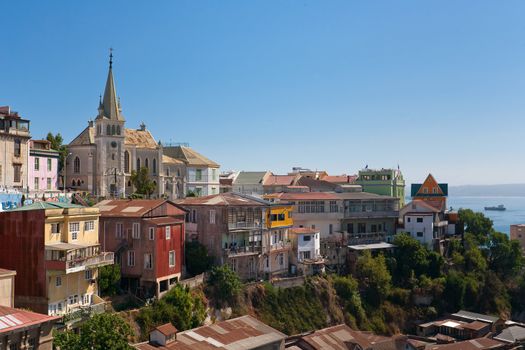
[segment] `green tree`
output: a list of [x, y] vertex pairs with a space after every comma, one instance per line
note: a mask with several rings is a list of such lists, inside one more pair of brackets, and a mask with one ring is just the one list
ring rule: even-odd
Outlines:
[[131, 327], [118, 315], [114, 313], [104, 313], [95, 315], [84, 323], [80, 329], [80, 336], [71, 331], [59, 332], [55, 333], [54, 345], [61, 350], [86, 350], [84, 349], [99, 350], [111, 349], [120, 350], [129, 350], [134, 349], [127, 343], [133, 335]]
[[493, 222], [489, 218], [485, 217], [483, 213], [475, 212], [470, 209], [460, 209], [458, 212], [459, 222], [464, 225], [466, 232], [473, 234], [476, 239], [480, 244], [484, 244], [488, 241], [489, 237], [493, 230]]
[[338, 297], [341, 299], [341, 303], [345, 312], [345, 317], [350, 325], [356, 328], [363, 329], [369, 328], [368, 321], [365, 310], [362, 304], [361, 297], [359, 292], [358, 283], [353, 277], [349, 276], [344, 277], [342, 276], [335, 276], [332, 283]]
[[67, 154], [67, 148], [63, 143], [63, 138], [60, 133], [53, 135], [53, 133], [49, 132], [46, 137], [47, 141], [51, 142], [51, 149], [55, 150], [59, 152], [58, 171], [59, 172], [61, 171], [65, 163], [65, 161]]
[[512, 277], [517, 273], [521, 271], [524, 265], [524, 257], [519, 242], [515, 240], [510, 240], [507, 235], [499, 232], [492, 232], [488, 245], [489, 247], [489, 254], [488, 261], [490, 269], [497, 273], [500, 276], [505, 279], [509, 277]]
[[455, 270], [451, 270], [446, 276], [445, 283], [445, 287], [443, 293], [443, 297], [447, 311], [451, 311], [455, 312], [460, 309], [464, 308], [464, 303], [466, 288], [466, 283], [464, 274]]
[[364, 296], [366, 301], [373, 306], [379, 306], [383, 300], [385, 300], [391, 288], [391, 282], [392, 278], [386, 264], [385, 257], [381, 254], [374, 258], [369, 251], [365, 251], [358, 259], [356, 268], [358, 281], [360, 282], [361, 286], [365, 291]]
[[208, 255], [207, 247], [197, 241], [193, 241], [185, 243], [185, 254], [186, 266], [187, 272], [193, 275], [197, 275], [209, 270], [211, 266], [213, 258]]
[[149, 175], [149, 170], [145, 167], [141, 167], [138, 172], [134, 170], [131, 173], [131, 181], [136, 190], [137, 194], [145, 196], [149, 198], [155, 190], [156, 186], [154, 182], [151, 179]]
[[113, 264], [111, 265], [107, 265], [99, 268], [98, 282], [100, 289], [102, 295], [111, 296], [115, 295], [118, 291], [121, 277], [120, 264]]
[[224, 303], [231, 305], [235, 302], [242, 288], [242, 284], [237, 274], [227, 265], [215, 266], [211, 269], [207, 280], [208, 294], [214, 296], [216, 301], [217, 306], [221, 306]]
[[206, 307], [203, 295], [198, 293], [197, 291], [193, 292], [188, 288], [178, 284], [170, 290], [159, 300], [155, 301], [152, 305], [142, 308], [137, 318], [137, 321], [141, 327], [143, 334], [147, 334], [156, 326], [170, 322], [179, 330], [185, 330], [197, 327], [202, 325], [206, 316]]

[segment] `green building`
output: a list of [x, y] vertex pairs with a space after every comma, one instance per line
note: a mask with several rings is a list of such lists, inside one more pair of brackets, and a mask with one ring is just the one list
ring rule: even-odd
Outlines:
[[380, 195], [384, 195], [399, 198], [399, 204], [401, 209], [405, 204], [405, 182], [402, 174], [399, 169], [383, 169], [377, 170], [365, 168], [365, 169], [359, 171], [357, 179], [355, 183], [362, 186], [363, 192], [374, 193]]

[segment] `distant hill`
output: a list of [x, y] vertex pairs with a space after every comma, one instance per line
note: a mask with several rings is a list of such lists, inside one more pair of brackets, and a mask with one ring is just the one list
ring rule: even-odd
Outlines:
[[473, 185], [453, 186], [449, 186], [449, 196], [525, 196], [525, 184], [501, 184], [499, 185]]

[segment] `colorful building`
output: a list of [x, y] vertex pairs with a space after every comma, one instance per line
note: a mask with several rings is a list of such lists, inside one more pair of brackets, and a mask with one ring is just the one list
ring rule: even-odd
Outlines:
[[115, 263], [113, 252], [102, 251], [99, 241], [99, 209], [57, 202], [39, 202], [31, 205], [0, 213], [0, 266], [17, 271], [15, 294], [15, 306], [26, 308], [42, 313], [64, 316], [68, 326], [82, 319], [83, 315], [93, 312], [103, 312], [105, 308], [104, 301], [100, 298], [97, 280], [99, 267]]
[[183, 273], [185, 230], [184, 217], [186, 212], [175, 204], [166, 200], [159, 199], [155, 200], [105, 200], [98, 203], [95, 207], [100, 210], [101, 229], [99, 237], [102, 247], [106, 250], [115, 252], [115, 261], [121, 266], [122, 283], [123, 287], [143, 298], [155, 296], [160, 297], [179, 281]]
[[426, 201], [431, 205], [438, 209], [443, 211], [447, 208], [446, 201], [448, 194], [448, 184], [444, 183], [438, 183], [432, 175], [433, 174], [429, 174], [423, 183], [416, 183], [411, 185], [411, 194], [412, 200], [422, 200]]
[[289, 234], [290, 235], [293, 248], [293, 252], [291, 262], [294, 266], [291, 270], [297, 270], [291, 272], [296, 272], [301, 275], [312, 275], [324, 272], [324, 260], [321, 254], [320, 245], [320, 234], [319, 230], [303, 227], [305, 228], [294, 228], [290, 229]]
[[60, 156], [58, 151], [51, 149], [51, 143], [46, 140], [30, 140], [29, 161], [28, 169], [29, 175], [28, 184], [30, 197], [41, 197], [47, 193], [49, 195], [57, 191], [58, 171], [58, 161]]
[[28, 159], [29, 151], [28, 151], [30, 135], [29, 131], [30, 121], [21, 117], [18, 113], [11, 110], [9, 106], [2, 106], [0, 110], [0, 192], [13, 189], [20, 190], [27, 190], [28, 184]]
[[198, 241], [207, 247], [209, 254], [215, 258], [215, 263], [220, 265], [227, 264], [243, 279], [252, 279], [267, 278], [288, 272], [291, 245], [289, 241], [288, 230], [293, 224], [291, 213], [291, 206], [285, 203], [274, 205], [267, 201], [254, 197], [233, 192], [197, 198], [187, 198], [179, 203], [188, 210], [186, 229], [187, 239]]
[[405, 203], [405, 181], [401, 172], [399, 169], [370, 169], [366, 168], [359, 171], [355, 184], [361, 185], [363, 192], [373, 193], [381, 195], [399, 198], [399, 203], [402, 207]]

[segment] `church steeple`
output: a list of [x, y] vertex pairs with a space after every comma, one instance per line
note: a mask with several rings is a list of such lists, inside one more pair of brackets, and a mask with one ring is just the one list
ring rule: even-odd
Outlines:
[[124, 119], [120, 112], [120, 107], [119, 102], [117, 98], [116, 90], [113, 77], [112, 68], [112, 61], [113, 57], [112, 53], [113, 49], [110, 49], [110, 53], [109, 68], [107, 80], [104, 93], [103, 98], [101, 105], [102, 108], [99, 109], [99, 114], [98, 118], [106, 118], [112, 120], [120, 121], [124, 121]]

